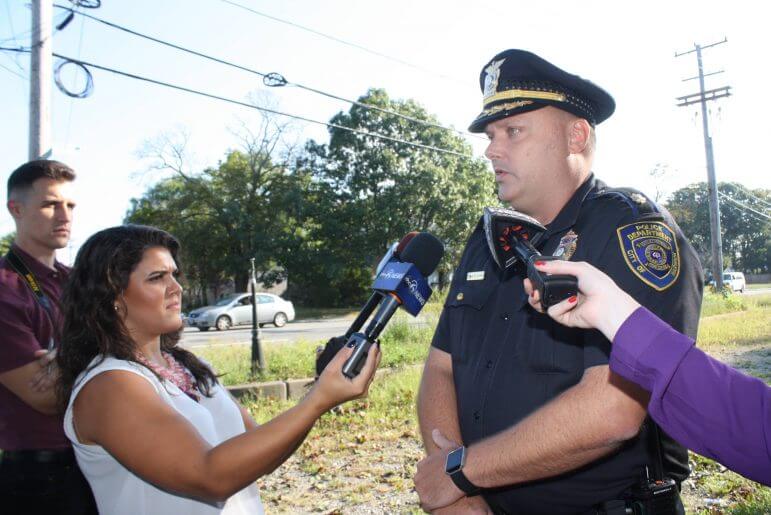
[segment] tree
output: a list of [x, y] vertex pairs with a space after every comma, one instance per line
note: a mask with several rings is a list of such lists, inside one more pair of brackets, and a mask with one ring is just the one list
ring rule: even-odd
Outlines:
[[172, 176], [163, 180], [140, 199], [135, 200], [126, 218], [128, 222], [153, 224], [170, 231], [182, 241], [186, 259], [204, 297], [207, 287], [219, 285], [225, 277], [233, 279], [237, 291], [246, 291], [250, 272], [250, 259], [255, 258], [261, 282], [268, 285], [281, 280], [284, 275], [277, 269], [278, 237], [287, 221], [282, 215], [283, 196], [289, 181], [287, 169], [273, 158], [285, 128], [264, 117], [257, 131], [252, 133], [244, 126], [241, 135], [241, 149], [229, 151], [223, 162], [197, 173], [191, 170], [186, 151], [187, 139], [184, 134], [174, 137], [164, 136], [147, 144], [141, 154], [153, 160], [152, 168], [172, 172]]
[[[763, 216], [764, 213], [771, 215], [771, 210], [766, 206], [771, 205], [771, 191], [759, 189], [751, 191], [737, 183], [718, 183], [720, 203], [721, 234], [725, 266], [751, 273], [771, 273], [771, 221]], [[706, 183], [697, 183], [675, 191], [668, 202], [667, 206], [675, 219], [698, 253], [705, 268], [711, 268], [711, 237], [709, 215], [709, 197]]]
[[[293, 178], [307, 188], [306, 208], [299, 218], [307, 231], [303, 252], [298, 253], [296, 266], [288, 265], [296, 287], [302, 289], [309, 301], [349, 304], [363, 299], [371, 282], [374, 266], [388, 246], [411, 230], [430, 231], [445, 242], [448, 250], [439, 268], [444, 275], [457, 261], [464, 242], [477, 222], [485, 205], [498, 205], [493, 193], [493, 182], [485, 162], [471, 157], [471, 149], [460, 137], [443, 128], [417, 123], [392, 114], [353, 105], [349, 111], [340, 113], [331, 119], [332, 124], [448, 150], [457, 154], [422, 149], [403, 143], [385, 140], [338, 128], [331, 128], [329, 145], [308, 142], [303, 153], [295, 162]], [[414, 101], [392, 101], [383, 90], [371, 89], [359, 102], [398, 112], [409, 117], [436, 124], [436, 120]]]

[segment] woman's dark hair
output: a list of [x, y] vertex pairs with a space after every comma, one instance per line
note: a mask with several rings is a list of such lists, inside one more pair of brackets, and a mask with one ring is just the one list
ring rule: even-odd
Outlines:
[[[109, 356], [138, 363], [136, 345], [115, 309], [115, 302], [127, 288], [130, 275], [142, 259], [145, 251], [151, 248], [160, 247], [167, 249], [179, 267], [178, 259], [179, 243], [172, 235], [160, 229], [138, 225], [124, 225], [103, 230], [91, 236], [80, 249], [64, 290], [61, 302], [64, 318], [61, 340], [56, 359], [61, 373], [57, 386], [57, 393], [61, 407], [66, 408], [75, 381], [97, 355], [102, 358]], [[175, 345], [180, 339], [181, 329], [161, 336], [161, 349], [169, 353], [192, 373], [198, 390], [207, 397], [211, 396], [210, 387], [216, 383], [216, 377], [212, 370], [192, 353]]]

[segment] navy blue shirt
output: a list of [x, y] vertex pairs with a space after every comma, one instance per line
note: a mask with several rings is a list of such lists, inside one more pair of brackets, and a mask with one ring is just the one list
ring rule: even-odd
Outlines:
[[[567, 328], [529, 307], [521, 273], [501, 272], [490, 255], [481, 221], [467, 243], [431, 345], [451, 355], [462, 441], [468, 446], [514, 425], [580, 381], [586, 368], [609, 363], [610, 344], [599, 331]], [[668, 213], [637, 192], [611, 190], [591, 175], [548, 227], [539, 249], [543, 255], [559, 255], [573, 261], [587, 261], [607, 273], [619, 286], [677, 330], [696, 338], [702, 291], [701, 268], [696, 254]], [[536, 514], [579, 513], [607, 500], [616, 499], [637, 482], [644, 467], [652, 463], [644, 433], [625, 443], [619, 451], [558, 477], [488, 491], [483, 495], [496, 512]], [[664, 467], [669, 476], [681, 482], [689, 473], [686, 450], [664, 435]]]

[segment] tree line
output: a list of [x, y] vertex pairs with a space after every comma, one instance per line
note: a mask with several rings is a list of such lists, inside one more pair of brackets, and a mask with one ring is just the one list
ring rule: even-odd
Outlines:
[[[207, 303], [207, 290], [216, 293], [225, 280], [232, 279], [237, 291], [246, 291], [249, 277], [249, 259], [254, 257], [259, 281], [268, 286], [286, 278], [288, 282], [287, 297], [303, 305], [348, 306], [364, 302], [371, 282], [374, 267], [390, 244], [412, 230], [429, 231], [445, 242], [447, 250], [438, 270], [440, 281], [447, 277], [485, 206], [498, 204], [486, 161], [472, 157], [472, 148], [459, 135], [437, 126], [437, 120], [413, 100], [393, 100], [382, 90], [372, 89], [358, 101], [381, 108], [374, 110], [355, 105], [330, 119], [329, 144], [309, 140], [300, 149], [285, 145], [286, 127], [267, 117], [254, 132], [242, 126], [239, 149], [229, 151], [219, 164], [199, 171], [189, 170], [185, 135], [165, 136], [148, 144], [142, 154], [152, 159], [152, 167], [173, 172], [137, 199], [133, 199], [124, 221], [159, 226], [176, 235], [182, 243], [181, 259], [189, 286], [197, 295], [196, 303]], [[412, 146], [395, 140], [402, 140], [453, 151], [449, 154]], [[391, 141], [368, 136], [366, 132], [388, 135]], [[430, 122], [421, 125], [407, 118]], [[334, 126], [357, 129], [351, 132]], [[385, 111], [401, 113], [403, 118]]]

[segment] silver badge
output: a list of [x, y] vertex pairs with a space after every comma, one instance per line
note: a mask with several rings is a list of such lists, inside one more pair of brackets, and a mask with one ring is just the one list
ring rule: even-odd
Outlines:
[[485, 70], [484, 92], [483, 95], [486, 98], [496, 93], [500, 74], [500, 67], [506, 59], [501, 59], [501, 60], [492, 62]]

